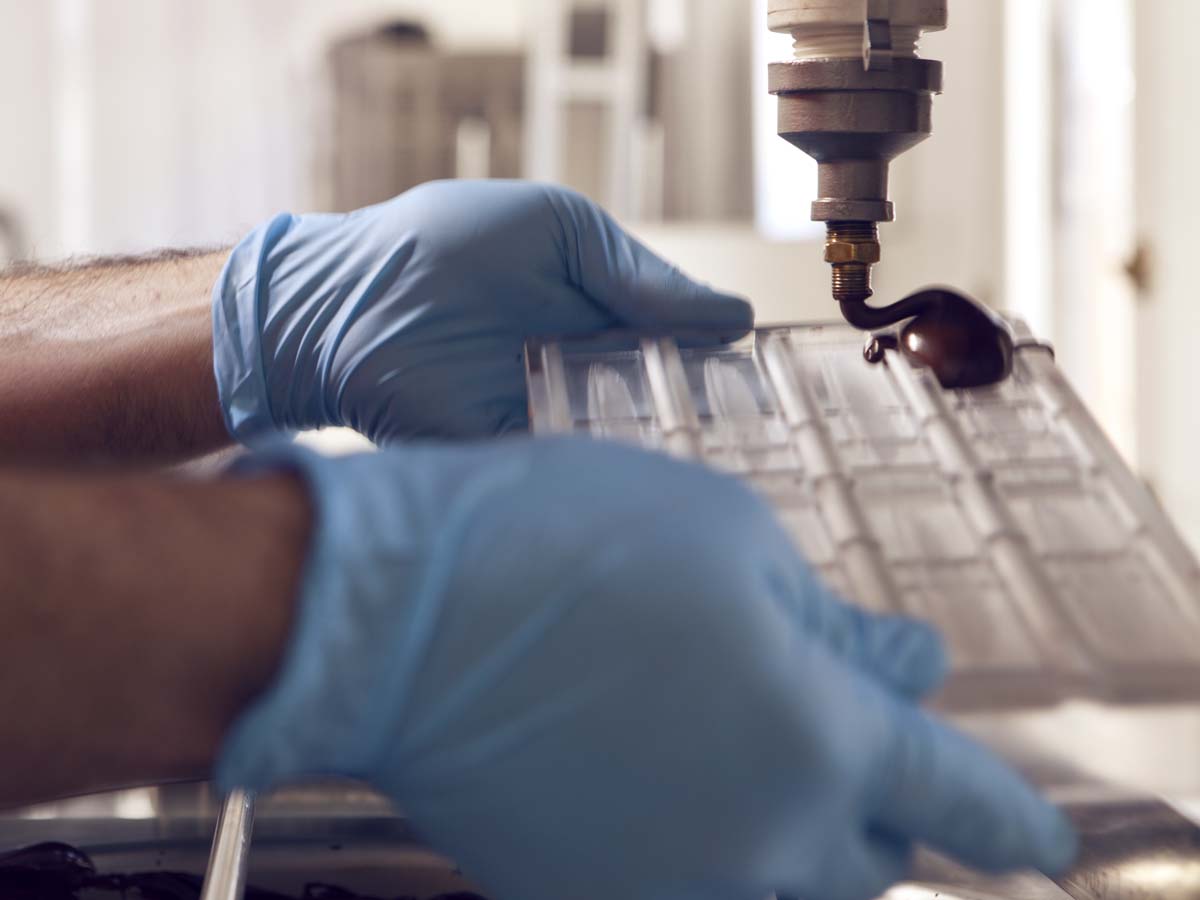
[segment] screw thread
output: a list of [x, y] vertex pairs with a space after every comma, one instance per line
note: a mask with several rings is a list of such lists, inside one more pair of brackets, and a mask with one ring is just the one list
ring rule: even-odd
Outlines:
[[827, 225], [828, 240], [860, 243], [871, 242], [878, 242], [879, 238], [878, 224], [874, 222], [860, 221], [829, 221]]
[[[834, 262], [832, 266], [832, 289], [833, 299], [838, 302], [864, 302], [874, 294], [871, 284], [871, 265], [861, 262]], [[877, 222], [834, 221], [827, 224], [828, 242], [853, 243], [878, 243], [879, 238]]]
[[864, 301], [873, 295], [873, 290], [871, 284], [871, 271], [868, 265], [861, 263], [838, 263], [832, 265], [832, 291], [834, 299], [839, 302], [850, 301]]

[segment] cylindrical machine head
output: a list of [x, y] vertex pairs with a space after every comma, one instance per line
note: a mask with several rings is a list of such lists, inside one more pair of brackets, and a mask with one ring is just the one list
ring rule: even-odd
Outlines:
[[[791, 34], [799, 40], [807, 32], [830, 32], [837, 29], [855, 29], [860, 36], [865, 22], [873, 17], [872, 0], [768, 0], [768, 26], [772, 31]], [[886, 16], [893, 28], [916, 29], [918, 33], [944, 30], [948, 23], [948, 0], [886, 0]]]
[[819, 195], [812, 212], [817, 221], [845, 220], [892, 221], [892, 208], [888, 198], [889, 162], [930, 135], [932, 128], [932, 95], [942, 88], [942, 66], [936, 61], [898, 58], [887, 71], [867, 71], [859, 59], [820, 59], [773, 63], [770, 68], [769, 87], [779, 98], [779, 135], [819, 162]]
[[932, 130], [932, 96], [942, 90], [942, 64], [916, 57], [920, 34], [947, 27], [947, 0], [769, 0], [769, 28], [794, 36], [795, 59], [770, 65], [769, 89], [779, 97], [779, 134], [818, 162], [819, 195], [812, 208], [812, 219], [828, 223], [827, 259], [833, 266], [834, 297], [843, 304], [863, 302], [871, 296], [870, 267], [881, 258], [876, 223], [892, 221], [894, 213], [888, 194], [890, 161], [928, 137]]

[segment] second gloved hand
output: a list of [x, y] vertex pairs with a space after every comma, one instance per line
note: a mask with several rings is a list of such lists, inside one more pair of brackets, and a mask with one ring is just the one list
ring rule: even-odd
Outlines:
[[395, 799], [423, 835], [498, 900], [760, 900], [771, 893], [810, 900], [871, 900], [905, 874], [913, 842], [925, 842], [978, 867], [1061, 869], [1073, 853], [1072, 834], [1060, 816], [996, 758], [918, 709], [917, 699], [940, 679], [944, 663], [937, 638], [921, 624], [865, 614], [840, 602], [815, 578], [765, 505], [742, 484], [703, 468], [620, 446], [570, 440], [518, 441], [469, 448], [423, 447], [329, 462], [292, 447], [249, 463], [253, 469], [286, 467], [298, 471], [310, 486], [317, 524], [291, 644], [274, 684], [226, 739], [218, 774], [221, 785], [265, 788], [314, 774], [364, 777]]
[[382, 443], [410, 437], [482, 437], [527, 427], [522, 351], [525, 337], [586, 333], [615, 326], [672, 329], [703, 328], [739, 335], [753, 326], [749, 304], [694, 283], [630, 237], [599, 207], [574, 192], [540, 183], [456, 181], [427, 184], [386, 203], [345, 215], [280, 215], [258, 228], [235, 248], [214, 290], [214, 354], [218, 388], [227, 426], [236, 439], [248, 444], [273, 433], [344, 425]]

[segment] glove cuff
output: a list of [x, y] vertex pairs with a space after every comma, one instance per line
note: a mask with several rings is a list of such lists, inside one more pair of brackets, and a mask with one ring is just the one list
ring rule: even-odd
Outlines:
[[296, 473], [308, 487], [313, 515], [312, 537], [300, 584], [288, 647], [271, 686], [240, 716], [226, 736], [216, 765], [216, 780], [224, 790], [237, 786], [261, 790], [286, 781], [326, 775], [370, 777], [382, 751], [401, 752], [395, 741], [410, 704], [413, 686], [440, 627], [445, 582], [456, 571], [457, 545], [477, 517], [477, 505], [497, 491], [512, 492], [514, 483], [529, 477], [530, 465], [518, 444], [511, 450], [430, 445], [330, 459], [291, 444], [277, 443], [234, 464], [235, 476], [282, 470]]
[[285, 428], [271, 409], [261, 336], [268, 314], [268, 286], [262, 279], [264, 262], [271, 249], [291, 227], [293, 216], [286, 214], [276, 217], [253, 231], [233, 249], [212, 291], [214, 370], [220, 403], [227, 431], [236, 441], [251, 446], [260, 445], [278, 436]]
[[[337, 666], [337, 660], [387, 658], [386, 654], [370, 653], [362, 646], [363, 622], [379, 621], [378, 605], [399, 601], [404, 591], [403, 578], [398, 578], [394, 594], [381, 592], [359, 582], [372, 579], [374, 545], [364, 545], [363, 535], [399, 526], [395, 521], [375, 521], [373, 505], [364, 497], [381, 473], [370, 467], [375, 455], [329, 459], [294, 445], [278, 443], [259, 454], [237, 461], [232, 468], [233, 475], [252, 475], [266, 471], [292, 471], [308, 486], [313, 512], [312, 537], [302, 576], [287, 650], [271, 685], [238, 719], [224, 739], [214, 777], [223, 790], [239, 787], [263, 790], [280, 783], [324, 775], [361, 776], [364, 766], [359, 754], [363, 727], [382, 689], [385, 674], [365, 664], [352, 669]], [[380, 640], [396, 640], [396, 653], [406, 652], [404, 636], [374, 634]]]

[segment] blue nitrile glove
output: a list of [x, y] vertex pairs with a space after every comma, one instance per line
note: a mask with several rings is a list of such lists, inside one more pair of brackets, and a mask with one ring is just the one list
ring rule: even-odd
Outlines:
[[595, 204], [565, 189], [535, 183], [458, 181], [427, 184], [386, 203], [345, 215], [278, 216], [251, 233], [233, 252], [214, 289], [214, 356], [221, 405], [232, 436], [246, 443], [273, 433], [345, 424], [381, 443], [409, 437], [480, 437], [528, 427], [522, 354], [525, 337], [587, 333], [614, 326], [663, 329], [710, 328], [738, 336], [753, 326], [752, 310], [746, 302], [692, 282], [630, 237]]
[[221, 786], [263, 789], [309, 775], [338, 774], [367, 779], [392, 797], [424, 836], [498, 900], [761, 900], [772, 891], [808, 900], [870, 900], [905, 873], [912, 841], [926, 842], [978, 867], [1062, 869], [1073, 856], [1073, 833], [1058, 814], [997, 759], [918, 709], [916, 700], [940, 681], [945, 663], [936, 635], [917, 622], [867, 615], [840, 602], [817, 581], [763, 502], [738, 481], [695, 465], [623, 446], [569, 439], [513, 440], [470, 447], [423, 446], [331, 461], [288, 447], [244, 463], [243, 470], [295, 468], [311, 488], [316, 521], [294, 633], [274, 683], [227, 735], [216, 774]]

